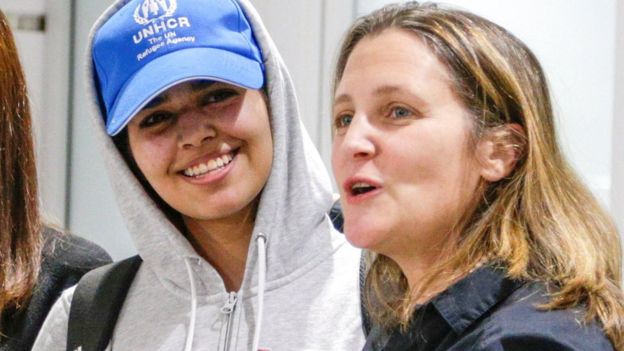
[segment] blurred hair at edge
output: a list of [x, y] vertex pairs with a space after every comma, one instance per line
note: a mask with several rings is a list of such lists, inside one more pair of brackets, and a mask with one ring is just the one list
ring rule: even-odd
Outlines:
[[37, 280], [40, 264], [42, 243], [38, 210], [38, 195], [33, 143], [31, 132], [31, 116], [24, 74], [19, 59], [13, 36], [7, 18], [0, 10], [0, 167], [0, 315], [5, 309], [18, 307], [27, 301]]
[[586, 306], [585, 320], [597, 319], [617, 350], [624, 349], [624, 301], [621, 286], [621, 245], [615, 224], [566, 161], [558, 145], [548, 85], [543, 71], [536, 57], [525, 44], [501, 27], [477, 15], [431, 3], [410, 2], [387, 6], [357, 19], [348, 31], [341, 48], [336, 66], [333, 91], [338, 87], [351, 53], [362, 38], [376, 36], [388, 29], [399, 29], [417, 35], [448, 70], [453, 91], [471, 114], [473, 121], [470, 139], [472, 146], [487, 131], [513, 124], [519, 124], [525, 133], [511, 132], [507, 141], [518, 150], [518, 159], [514, 170], [502, 180], [489, 183], [482, 178], [469, 207], [453, 228], [461, 235], [446, 243], [445, 254], [428, 272], [419, 287], [409, 289], [405, 275], [393, 260], [381, 254], [372, 254], [365, 289], [366, 302], [374, 321], [388, 329], [407, 326], [419, 296], [433, 284], [450, 284], [484, 261], [497, 261], [505, 266], [510, 278], [553, 283], [557, 288], [544, 309], [560, 309], [581, 305]]

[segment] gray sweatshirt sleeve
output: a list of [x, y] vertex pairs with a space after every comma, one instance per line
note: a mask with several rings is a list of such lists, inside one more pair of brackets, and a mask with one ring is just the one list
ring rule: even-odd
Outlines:
[[73, 287], [64, 291], [61, 296], [52, 307], [39, 333], [32, 349], [34, 351], [65, 351], [66, 348], [68, 321], [70, 305], [75, 287]]

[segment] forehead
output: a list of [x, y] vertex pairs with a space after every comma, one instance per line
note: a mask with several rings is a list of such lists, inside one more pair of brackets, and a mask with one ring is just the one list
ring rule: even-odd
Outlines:
[[371, 89], [375, 86], [385, 85], [390, 86], [401, 86], [409, 88], [420, 89], [432, 88], [436, 86], [443, 88], [450, 88], [450, 75], [446, 67], [420, 37], [416, 34], [403, 29], [391, 28], [376, 34], [369, 35], [360, 40], [349, 56], [341, 79], [336, 90], [336, 96], [354, 90]]

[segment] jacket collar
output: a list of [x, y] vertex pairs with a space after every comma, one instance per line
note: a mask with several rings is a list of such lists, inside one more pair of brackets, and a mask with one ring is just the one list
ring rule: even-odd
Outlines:
[[490, 264], [479, 268], [467, 276], [450, 287], [432, 300], [429, 304], [432, 305], [457, 335], [461, 335], [470, 325], [479, 319], [494, 306], [508, 297], [522, 285], [522, 281], [512, 280], [506, 277], [506, 270], [493, 264]]

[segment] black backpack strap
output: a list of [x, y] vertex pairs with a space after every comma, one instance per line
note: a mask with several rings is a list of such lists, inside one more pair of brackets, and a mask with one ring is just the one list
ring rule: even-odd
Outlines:
[[81, 278], [74, 292], [70, 308], [68, 328], [67, 351], [103, 351], [107, 346], [111, 337], [120, 311], [132, 281], [142, 261], [140, 257], [136, 255], [121, 261], [98, 268], [89, 272]]

